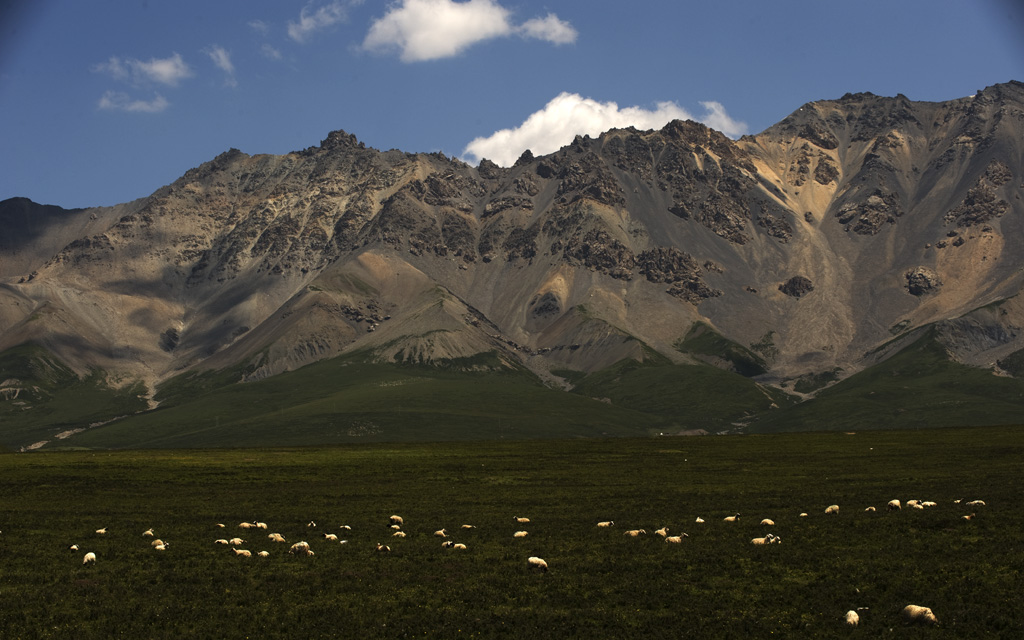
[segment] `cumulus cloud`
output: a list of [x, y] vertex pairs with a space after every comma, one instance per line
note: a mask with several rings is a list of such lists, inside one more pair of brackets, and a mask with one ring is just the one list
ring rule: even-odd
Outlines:
[[273, 60], [278, 60], [282, 59], [282, 55], [280, 51], [271, 45], [266, 43], [264, 43], [261, 48], [262, 54], [267, 58]]
[[308, 4], [302, 8], [298, 22], [288, 21], [287, 32], [290, 38], [299, 43], [304, 43], [307, 37], [313, 33], [327, 28], [333, 25], [347, 20], [347, 7], [351, 4], [357, 4], [360, 0], [356, 0], [346, 3], [340, 0], [336, 0], [312, 10], [313, 3]]
[[249, 22], [248, 25], [254, 32], [264, 35], [268, 34], [270, 30], [270, 26], [265, 22], [261, 20], [256, 19]]
[[673, 102], [658, 102], [653, 109], [645, 109], [638, 106], [621, 108], [614, 102], [602, 103], [573, 93], [563, 92], [538, 111], [530, 115], [519, 127], [500, 130], [486, 137], [479, 137], [470, 142], [463, 152], [463, 156], [474, 162], [487, 158], [502, 166], [511, 166], [525, 150], [530, 149], [534, 154], [541, 155], [551, 153], [572, 142], [576, 135], [596, 136], [612, 128], [624, 128], [632, 126], [642, 130], [660, 128], [673, 119], [699, 120], [729, 135], [736, 136], [745, 132], [746, 124], [730, 119], [721, 104], [714, 102], [701, 103], [707, 111], [705, 118], [695, 118]]
[[171, 104], [162, 96], [156, 93], [153, 100], [148, 101], [142, 100], [134, 100], [124, 92], [106, 91], [99, 101], [98, 107], [103, 110], [112, 110], [130, 112], [153, 113], [158, 113], [163, 111]]
[[474, 44], [487, 40], [514, 35], [543, 40], [556, 44], [574, 43], [577, 34], [570, 24], [561, 20], [553, 14], [517, 25], [511, 21], [511, 12], [493, 0], [469, 0], [463, 3], [450, 0], [402, 0], [391, 6], [385, 15], [373, 22], [363, 42], [363, 49], [381, 53], [398, 51], [403, 62], [425, 61], [455, 56]]
[[171, 86], [177, 86], [183, 80], [192, 76], [193, 72], [178, 53], [174, 53], [171, 57], [161, 59], [155, 58], [145, 61], [132, 58], [122, 60], [114, 55], [107, 62], [98, 64], [93, 67], [94, 71], [107, 73], [116, 79], [126, 81], [137, 85], [149, 82], [153, 82]]
[[225, 85], [232, 87], [238, 86], [235, 77], [235, 69], [230, 57], [230, 53], [223, 48], [217, 45], [214, 45], [204, 50], [216, 67], [222, 70], [226, 74]]

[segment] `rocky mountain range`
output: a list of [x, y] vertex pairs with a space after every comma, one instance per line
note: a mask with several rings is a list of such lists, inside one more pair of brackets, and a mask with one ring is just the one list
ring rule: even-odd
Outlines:
[[[333, 131], [317, 146], [280, 156], [227, 151], [143, 199], [113, 207], [66, 210], [16, 198], [0, 203], [0, 354], [30, 343], [81, 377], [98, 372], [114, 387], [143, 383], [147, 398], [169, 380], [194, 372], [238, 370], [237, 384], [267, 379], [324, 359], [353, 355], [373, 362], [477, 369], [508, 368], [531, 372], [549, 388], [569, 390], [581, 379], [625, 361], [710, 365], [803, 398], [888, 359], [928, 328], [953, 361], [1002, 376], [1013, 375], [1024, 344], [1024, 83], [1009, 81], [945, 103], [860, 93], [806, 104], [761, 133], [734, 140], [693, 121], [673, 121], [659, 131], [611, 130], [597, 138], [581, 137], [547, 157], [525, 152], [511, 168], [483, 160], [477, 168], [445, 155], [374, 150], [343, 131]], [[9, 373], [0, 383], [0, 403], [30, 396], [29, 382]], [[729, 348], [688, 348], [703, 334]]]

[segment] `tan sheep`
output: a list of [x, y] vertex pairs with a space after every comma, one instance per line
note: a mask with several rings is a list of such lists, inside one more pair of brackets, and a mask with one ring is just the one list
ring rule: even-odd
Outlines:
[[887, 504], [887, 511], [901, 511], [902, 507], [900, 500], [896, 499], [892, 499]]
[[514, 539], [515, 538], [524, 538], [528, 536], [528, 532], [526, 531], [518, 531], [513, 534]]
[[724, 523], [725, 522], [737, 522], [741, 514], [737, 513], [734, 515], [723, 518]]
[[845, 616], [845, 621], [847, 625], [852, 626], [858, 626], [860, 617], [858, 613], [853, 610], [849, 610]]
[[766, 518], [760, 522], [760, 525], [765, 526], [774, 526], [775, 524], [773, 520]]
[[664, 538], [665, 537], [667, 537], [668, 533], [668, 527], [664, 527], [655, 531], [655, 534], [660, 536]]
[[267, 538], [274, 542], [283, 543], [287, 541], [282, 534], [276, 532], [268, 534]]
[[548, 565], [544, 559], [537, 557], [529, 557], [527, 560], [527, 565], [529, 569], [534, 570], [538, 570], [544, 572], [548, 572]]
[[688, 535], [684, 533], [677, 536], [665, 536], [665, 543], [676, 544], [681, 544], [684, 537], [688, 537]]
[[641, 535], [646, 535], [647, 532], [643, 529], [636, 529], [632, 530], [628, 530], [624, 532], [624, 535], [631, 537], [637, 537]]
[[825, 513], [826, 514], [838, 514], [839, 510], [839, 506], [834, 504], [826, 508]]
[[301, 541], [296, 543], [291, 546], [288, 553], [295, 555], [305, 555], [309, 556], [314, 555], [310, 549], [309, 542]]
[[917, 623], [934, 625], [938, 623], [937, 619], [930, 608], [911, 604], [906, 606], [902, 611], [901, 615], [907, 624], [912, 624]]
[[614, 521], [601, 521], [603, 522], [598, 522], [596, 526], [600, 528], [608, 528], [613, 526], [614, 525]]
[[95, 552], [89, 552], [84, 555], [83, 560], [83, 565], [93, 563], [95, 563], [97, 559]]
[[250, 558], [253, 556], [249, 550], [241, 549], [232, 549], [236, 556], [237, 557], [241, 557]]

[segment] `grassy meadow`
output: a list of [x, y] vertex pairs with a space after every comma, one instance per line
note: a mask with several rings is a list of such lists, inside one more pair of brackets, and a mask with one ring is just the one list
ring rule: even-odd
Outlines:
[[[565, 637], [820, 638], [1024, 638], [1019, 606], [1024, 557], [1024, 511], [1020, 504], [1024, 439], [1014, 427], [728, 437], [364, 444], [310, 448], [42, 452], [0, 455], [0, 638], [164, 638]], [[937, 628], [905, 627], [898, 614], [909, 603], [931, 607], [941, 622]], [[239, 558], [213, 540], [237, 535], [250, 551], [269, 550], [269, 558]], [[891, 498], [935, 500], [935, 508], [886, 513], [884, 506]], [[282, 545], [237, 524], [260, 520], [289, 541]], [[443, 550], [433, 532], [444, 527], [466, 551]], [[299, 558], [286, 553], [289, 544], [306, 539], [317, 555]], [[403, 515], [406, 539], [390, 538], [389, 515]], [[530, 572], [525, 559], [533, 554], [547, 559], [549, 573]], [[754, 546], [749, 541], [770, 531], [783, 538], [780, 545]], [[141, 534], [149, 527], [169, 546], [158, 553]], [[666, 544], [653, 530], [689, 534], [680, 545]], [[844, 626], [844, 613], [862, 607], [859, 629]], [[953, 501], [979, 498], [988, 504], [974, 509]], [[623, 530], [645, 528], [648, 535], [630, 539]], [[374, 552], [378, 540], [392, 546], [389, 555]], [[94, 566], [81, 564], [88, 550], [99, 556]], [[347, 544], [326, 541], [323, 532], [337, 533]], [[841, 505], [837, 516], [823, 514], [829, 504]], [[609, 530], [595, 527], [600, 520], [616, 521]], [[763, 517], [776, 521], [771, 530], [758, 524]], [[739, 522], [722, 522], [739, 511]]]

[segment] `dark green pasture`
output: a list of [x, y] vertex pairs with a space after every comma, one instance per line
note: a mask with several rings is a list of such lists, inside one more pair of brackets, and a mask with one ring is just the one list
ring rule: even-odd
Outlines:
[[[460, 636], [542, 638], [1005, 638], [1024, 637], [1020, 607], [1024, 570], [1024, 432], [1011, 427], [687, 438], [609, 439], [423, 444], [362, 444], [330, 448], [55, 452], [0, 454], [0, 638], [456, 638]], [[937, 628], [904, 627], [898, 612], [909, 603], [931, 607], [941, 622]], [[239, 558], [214, 540], [238, 535], [251, 552], [267, 549], [269, 558]], [[935, 508], [886, 513], [891, 498], [935, 500]], [[653, 532], [661, 526], [689, 535], [680, 545], [667, 544]], [[433, 531], [444, 528], [466, 551], [445, 550]], [[407, 538], [392, 538], [387, 516], [402, 515]], [[316, 556], [295, 558], [286, 548], [307, 539]], [[749, 540], [770, 531], [783, 538], [780, 545], [754, 546]], [[861, 608], [861, 627], [849, 630], [842, 621], [846, 610]], [[547, 574], [528, 571], [527, 557], [542, 556], [551, 568]], [[169, 546], [155, 552], [141, 533], [149, 527]], [[268, 522], [269, 531], [242, 530], [239, 522]], [[281, 532], [289, 543], [271, 543], [268, 532]], [[338, 534], [347, 544], [325, 541], [324, 532]], [[84, 552], [97, 554], [95, 565], [82, 565]], [[648, 533], [633, 539], [622, 532], [636, 527]], [[375, 553], [377, 541], [390, 545], [391, 553]], [[838, 516], [824, 515], [830, 504], [841, 505]], [[608, 530], [595, 527], [602, 519], [616, 522]], [[738, 511], [739, 522], [722, 521]], [[976, 498], [987, 506], [967, 507]]]

